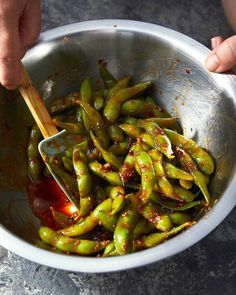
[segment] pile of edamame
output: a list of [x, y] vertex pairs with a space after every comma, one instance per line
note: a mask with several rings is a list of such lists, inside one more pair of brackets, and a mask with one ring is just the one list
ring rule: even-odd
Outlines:
[[[150, 98], [152, 82], [142, 82], [135, 85], [131, 85], [131, 77], [125, 77], [117, 81], [101, 62], [99, 68], [104, 85], [104, 89], [94, 90], [90, 78], [86, 78], [82, 81], [79, 93], [72, 93], [63, 98], [56, 101], [48, 108], [58, 127], [80, 135], [81, 141], [61, 154], [45, 160], [50, 166], [79, 203], [77, 214], [74, 220], [54, 210], [55, 221], [61, 228], [57, 231], [43, 225], [39, 230], [39, 235], [44, 244], [49, 245], [50, 249], [70, 253], [76, 253], [80, 255], [96, 255], [100, 257], [123, 255], [155, 246], [193, 225], [209, 206], [211, 199], [208, 189], [209, 177], [214, 171], [214, 162], [210, 154], [194, 141], [183, 136], [177, 118], [173, 118]], [[37, 146], [42, 138], [38, 129], [35, 125], [31, 131], [28, 149], [28, 161], [29, 175], [33, 181], [39, 181], [46, 169], [42, 165], [42, 161], [38, 152]], [[109, 239], [98, 238], [94, 239], [94, 232], [100, 228], [109, 233]]]

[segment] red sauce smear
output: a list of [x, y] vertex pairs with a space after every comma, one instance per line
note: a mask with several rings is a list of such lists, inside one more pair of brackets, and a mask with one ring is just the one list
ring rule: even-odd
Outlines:
[[28, 187], [28, 194], [30, 205], [35, 216], [41, 220], [42, 225], [50, 227], [56, 230], [59, 229], [57, 224], [55, 222], [51, 212], [50, 207], [52, 207], [56, 210], [69, 216], [73, 215], [68, 210], [71, 203], [53, 178], [49, 177], [43, 177], [41, 181], [37, 183], [30, 181]]

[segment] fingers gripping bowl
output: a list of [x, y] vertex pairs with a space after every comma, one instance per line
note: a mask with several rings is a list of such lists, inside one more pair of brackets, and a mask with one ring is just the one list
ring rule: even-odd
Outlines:
[[209, 189], [212, 197], [217, 200], [211, 210], [196, 224], [186, 231], [160, 245], [153, 248], [124, 256], [105, 258], [71, 256], [64, 254], [53, 253], [34, 246], [38, 238], [39, 221], [33, 215], [29, 205], [26, 190], [28, 180], [26, 154], [25, 152], [29, 134], [29, 128], [34, 123], [21, 98], [17, 97], [13, 99], [2, 90], [0, 117], [3, 123], [1, 127], [2, 140], [0, 162], [2, 171], [0, 181], [0, 222], [1, 244], [10, 250], [33, 261], [51, 266], [73, 271], [100, 272], [120, 270], [142, 265], [159, 260], [184, 250], [205, 236], [221, 222], [235, 205], [233, 187], [236, 181], [234, 173], [236, 160], [234, 156], [236, 127], [235, 123], [236, 87], [235, 77], [228, 75], [219, 75], [209, 74], [204, 68], [203, 63], [208, 52], [206, 48], [189, 38], [168, 29], [149, 24], [129, 21], [108, 20], [110, 21], [95, 21], [77, 24], [56, 29], [43, 34], [39, 43], [29, 51], [24, 61], [29, 71], [35, 86], [39, 89], [47, 104], [51, 103], [54, 99], [79, 90], [80, 83], [85, 76], [89, 76], [98, 83], [98, 72], [95, 66], [100, 59], [105, 60], [111, 71], [116, 77], [132, 76], [135, 82], [152, 80], [154, 84], [155, 101], [166, 109], [178, 117], [186, 135], [194, 139], [202, 146], [206, 147], [211, 153], [216, 161], [216, 169]]

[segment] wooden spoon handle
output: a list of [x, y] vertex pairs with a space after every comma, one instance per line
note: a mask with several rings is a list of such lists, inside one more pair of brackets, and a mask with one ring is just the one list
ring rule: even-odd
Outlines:
[[34, 87], [32, 84], [31, 80], [23, 64], [22, 65], [22, 83], [19, 89], [27, 105], [37, 124], [45, 139], [46, 138], [47, 138], [54, 135], [58, 133], [58, 131], [48, 112], [46, 108], [43, 100], [40, 96], [38, 92]]

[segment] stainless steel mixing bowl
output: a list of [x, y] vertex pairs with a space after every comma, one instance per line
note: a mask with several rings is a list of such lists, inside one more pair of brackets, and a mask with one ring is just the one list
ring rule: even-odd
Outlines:
[[98, 78], [98, 60], [102, 59], [106, 61], [110, 70], [117, 78], [128, 74], [133, 76], [135, 81], [152, 80], [155, 84], [154, 94], [157, 102], [173, 114], [178, 116], [183, 127], [186, 135], [193, 138], [210, 151], [216, 160], [217, 168], [210, 186], [210, 191], [216, 202], [211, 211], [194, 226], [181, 234], [154, 248], [125, 256], [102, 259], [98, 258], [73, 256], [53, 253], [35, 247], [39, 222], [32, 214], [27, 198], [26, 187], [28, 178], [27, 173], [26, 148], [29, 132], [29, 127], [33, 122], [31, 115], [18, 93], [11, 93], [1, 88], [0, 109], [0, 134], [1, 138], [0, 155], [0, 244], [10, 250], [30, 260], [50, 266], [72, 271], [95, 272], [105, 272], [126, 269], [143, 265], [160, 260], [183, 250], [197, 242], [217, 226], [227, 215], [235, 205], [236, 201], [235, 192], [236, 178], [235, 174], [236, 158], [236, 78], [229, 74], [210, 74], [204, 67], [204, 60], [210, 51], [197, 42], [181, 34], [166, 28], [141, 22], [119, 20], [102, 20], [80, 23], [58, 28], [42, 34], [39, 43], [28, 52], [24, 60], [34, 83], [45, 99], [47, 103], [56, 98], [78, 89], [82, 78], [88, 75], [92, 77], [95, 82]]

